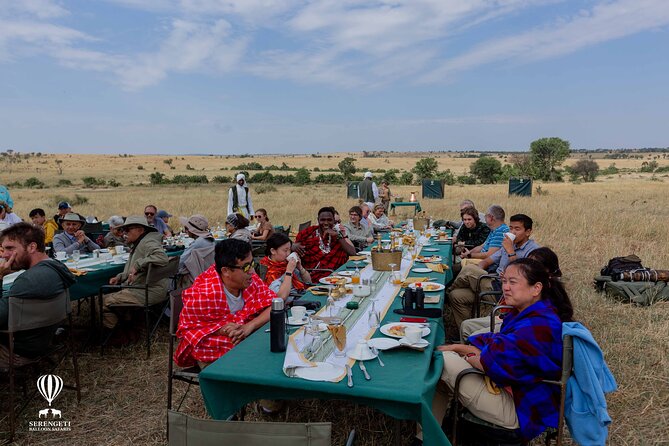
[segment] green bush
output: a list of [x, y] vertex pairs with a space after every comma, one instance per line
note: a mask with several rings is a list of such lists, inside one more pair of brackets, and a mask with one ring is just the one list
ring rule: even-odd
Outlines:
[[117, 187], [121, 186], [121, 183], [120, 183], [114, 179], [110, 179], [107, 184], [112, 187]]
[[171, 183], [176, 184], [208, 184], [208, 179], [206, 175], [176, 175], [171, 181]]
[[277, 189], [274, 185], [270, 184], [259, 184], [254, 189], [256, 194], [260, 194], [277, 191]]
[[217, 175], [212, 178], [211, 182], [221, 184], [230, 183], [233, 181], [231, 177]]
[[144, 167], [142, 165], [138, 165], [137, 168], [139, 170], [144, 170]]
[[64, 201], [69, 203], [72, 206], [76, 206], [88, 203], [89, 199], [86, 197], [75, 193], [74, 199], [59, 195], [54, 196], [53, 199], [54, 206], [57, 206], [59, 203]]
[[84, 184], [84, 187], [91, 188], [91, 187], [102, 186], [106, 184], [106, 181], [102, 179], [97, 179], [99, 178], [88, 176], [90, 177], [83, 177], [82, 180]]
[[45, 187], [45, 184], [37, 178], [35, 177], [31, 177], [27, 179], [26, 179], [24, 183], [24, 187], [30, 188], [41, 189]]
[[65, 179], [60, 179], [57, 184], [57, 186], [71, 186], [72, 184], [71, 180]]
[[471, 185], [476, 184], [476, 179], [474, 176], [468, 175], [461, 175], [457, 177], [457, 183], [465, 185]]

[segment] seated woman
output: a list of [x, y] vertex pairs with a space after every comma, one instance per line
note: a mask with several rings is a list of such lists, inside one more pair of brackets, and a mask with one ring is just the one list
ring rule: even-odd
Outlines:
[[486, 240], [491, 229], [484, 223], [480, 221], [479, 213], [474, 207], [466, 207], [461, 212], [462, 224], [454, 241], [455, 246], [454, 251], [455, 255], [459, 255], [462, 251], [464, 247], [472, 248], [483, 244]]
[[252, 238], [252, 234], [247, 228], [249, 224], [249, 220], [241, 214], [237, 213], [233, 213], [228, 215], [226, 219], [225, 225], [228, 232], [228, 237], [231, 238], [245, 241], [251, 243]]
[[[561, 282], [549, 274], [544, 265], [530, 258], [521, 258], [509, 264], [503, 274], [502, 283], [505, 301], [514, 308], [504, 319], [499, 333], [486, 333], [469, 337], [471, 345], [457, 344], [437, 347], [443, 352], [444, 366], [441, 378], [447, 385], [447, 395], [438, 391], [433, 404], [433, 409], [438, 420], [443, 416], [458, 374], [463, 370], [473, 367], [484, 371], [486, 376], [472, 375], [465, 377], [460, 384], [460, 399], [463, 405], [479, 418], [509, 429], [519, 429], [519, 435], [528, 442], [549, 427], [557, 428], [560, 396], [560, 387], [541, 382], [545, 379], [560, 380], [562, 364], [562, 323], [572, 321], [573, 309], [569, 298]], [[487, 384], [488, 379], [499, 388]]]
[[385, 209], [383, 204], [378, 204], [374, 206], [372, 213], [368, 216], [369, 222], [370, 222], [375, 233], [382, 232], [388, 232], [392, 229], [393, 223], [385, 214]]
[[258, 222], [258, 226], [256, 230], [252, 233], [253, 240], [267, 241], [272, 234], [274, 234], [274, 229], [268, 218], [266, 210], [261, 208], [256, 210], [255, 217]]
[[286, 292], [281, 292], [282, 295], [297, 291], [301, 291], [307, 288], [307, 283], [311, 283], [311, 277], [309, 273], [303, 266], [299, 257], [294, 254], [291, 257], [291, 247], [292, 243], [290, 239], [287, 235], [280, 233], [275, 233], [267, 240], [266, 249], [266, 256], [260, 260], [260, 264], [268, 267], [264, 280], [271, 290], [278, 294], [285, 288]]
[[[346, 263], [349, 255], [355, 255], [356, 249], [350, 241], [344, 229], [340, 226], [335, 230], [335, 209], [331, 207], [322, 207], [318, 213], [318, 225], [311, 226], [299, 232], [291, 249], [299, 254], [306, 269], [336, 269]], [[312, 271], [311, 276], [314, 282], [330, 274], [326, 271]]]
[[101, 247], [95, 243], [86, 235], [82, 229], [86, 221], [82, 216], [76, 213], [69, 213], [60, 219], [60, 223], [64, 229], [64, 231], [55, 235], [53, 239], [53, 244], [54, 252], [59, 252], [63, 251], [71, 255], [75, 250], [79, 250], [81, 254], [90, 253]]
[[118, 246], [127, 246], [125, 239], [123, 236], [123, 231], [122, 227], [124, 223], [123, 217], [115, 215], [109, 218], [108, 222], [110, 230], [103, 238], [104, 247], [108, 248]]

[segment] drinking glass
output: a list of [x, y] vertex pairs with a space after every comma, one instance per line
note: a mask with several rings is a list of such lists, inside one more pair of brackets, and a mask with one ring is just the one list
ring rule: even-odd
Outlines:
[[73, 250], [72, 255], [73, 260], [75, 263], [75, 268], [78, 268], [78, 263], [81, 257], [81, 253], [80, 250]]
[[[333, 340], [334, 345], [335, 343], [334, 356], [340, 358], [347, 356], [346, 355], [346, 342], [342, 345], [342, 349], [340, 350], [337, 342], [334, 342], [334, 338]], [[341, 327], [345, 329], [346, 328], [341, 325], [342, 324], [342, 320], [337, 318], [334, 318], [330, 320], [330, 325], [332, 326]]]
[[389, 265], [387, 265], [391, 268], [391, 272], [388, 281], [389, 279], [389, 283], [394, 284], [393, 282], [395, 273], [395, 267], [398, 266], [394, 263], [389, 263]]
[[378, 328], [380, 325], [380, 313], [375, 307], [376, 300], [374, 299], [372, 300], [371, 301], [371, 306], [370, 311], [368, 314], [368, 323], [370, 328]]

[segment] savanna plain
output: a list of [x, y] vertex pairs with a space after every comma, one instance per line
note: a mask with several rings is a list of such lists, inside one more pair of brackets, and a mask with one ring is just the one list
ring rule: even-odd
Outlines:
[[[658, 303], [650, 307], [638, 307], [613, 301], [595, 291], [591, 281], [610, 257], [636, 253], [647, 267], [669, 269], [667, 222], [669, 218], [669, 178], [628, 173], [598, 179], [595, 183], [536, 183], [532, 198], [508, 197], [506, 184], [446, 187], [444, 200], [421, 200], [422, 207], [434, 218], [457, 219], [459, 201], [470, 197], [482, 211], [490, 204], [502, 204], [507, 214], [526, 213], [536, 221], [533, 236], [541, 245], [549, 246], [559, 254], [565, 282], [575, 306], [575, 316], [593, 332], [618, 383], [619, 389], [607, 397], [612, 423], [608, 440], [611, 445], [656, 445], [669, 443], [669, 303]], [[87, 202], [74, 206], [74, 211], [104, 219], [114, 214], [125, 215], [140, 214], [146, 204], [153, 203], [178, 217], [202, 212], [213, 226], [225, 219], [228, 184], [148, 186], [148, 174], [160, 170], [169, 175], [193, 171], [234, 176], [235, 170], [219, 171], [249, 160], [217, 157], [175, 157], [176, 169], [169, 169], [164, 156], [142, 157], [60, 155], [61, 163], [55, 164], [55, 155], [43, 156], [48, 163], [18, 164], [4, 170], [2, 184], [37, 176], [49, 187], [42, 189], [11, 189], [17, 215], [26, 219], [31, 208], [42, 207], [52, 216], [58, 200], [84, 196]], [[86, 348], [79, 354], [83, 394], [79, 404], [72, 392], [62, 391], [58, 406], [72, 423], [72, 431], [59, 433], [27, 433], [27, 424], [40, 407], [39, 395], [23, 412], [16, 445], [165, 445], [168, 328], [161, 327], [155, 340], [150, 360], [144, 360], [142, 345], [111, 350], [101, 358], [96, 349]], [[250, 404], [246, 419], [282, 421], [333, 421], [333, 444], [343, 444], [349, 429], [356, 429], [358, 445], [391, 445], [394, 420], [363, 406], [331, 401], [298, 400], [289, 402], [278, 415], [263, 416]], [[266, 208], [272, 224], [296, 227], [299, 223], [316, 219], [317, 208], [332, 204], [344, 215], [356, 200], [347, 199], [345, 185], [276, 186], [276, 190], [259, 194], [251, 184], [255, 208]], [[341, 158], [352, 154], [336, 154], [329, 158], [295, 157], [253, 157], [254, 162], [301, 167], [335, 168]], [[409, 169], [418, 158], [396, 156], [386, 162], [380, 159], [358, 160], [361, 166]], [[206, 416], [198, 388], [191, 388], [180, 410], [199, 416]], [[117, 180], [121, 187], [89, 189], [78, 186], [83, 175]], [[437, 158], [441, 167], [462, 171], [473, 161], [446, 155]], [[420, 199], [419, 186], [391, 186], [394, 195], [408, 197], [413, 190]], [[87, 308], [84, 304], [77, 319], [83, 338], [87, 320]], [[408, 443], [414, 427], [410, 422], [402, 422], [401, 434]], [[58, 372], [66, 380], [71, 379], [70, 367], [65, 363]], [[73, 186], [55, 186], [62, 179], [71, 179]], [[176, 385], [177, 402], [186, 386]], [[642, 162], [625, 160], [625, 168]], [[610, 160], [596, 160], [605, 168]], [[3, 417], [1, 431], [7, 426]]]

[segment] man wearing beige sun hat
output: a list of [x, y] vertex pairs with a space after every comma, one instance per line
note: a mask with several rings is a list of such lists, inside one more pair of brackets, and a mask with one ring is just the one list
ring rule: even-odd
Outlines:
[[211, 250], [213, 251], [214, 238], [209, 229], [208, 221], [206, 217], [200, 214], [194, 214], [190, 218], [180, 217], [179, 219], [189, 237], [195, 240], [184, 251], [180, 258], [180, 272], [184, 268], [192, 253], [198, 250], [206, 251]]

